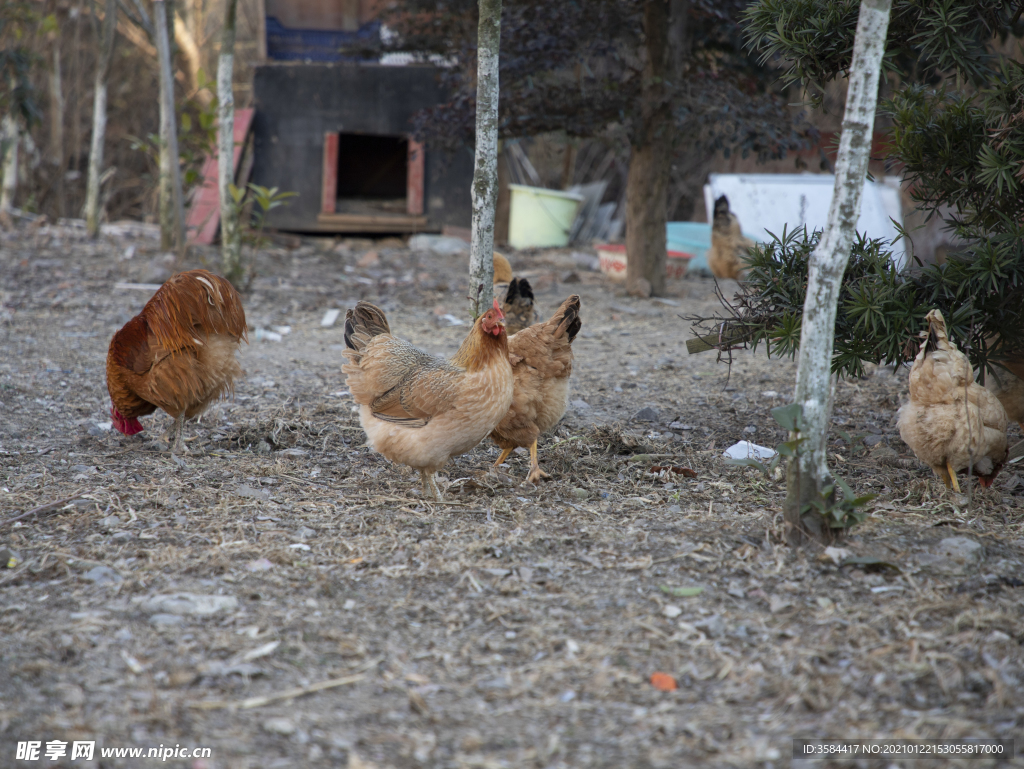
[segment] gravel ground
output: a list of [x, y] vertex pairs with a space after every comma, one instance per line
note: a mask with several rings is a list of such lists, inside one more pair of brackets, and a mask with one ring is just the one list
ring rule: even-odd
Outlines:
[[[321, 328], [323, 313], [368, 298], [384, 308], [396, 333], [435, 353], [452, 354], [468, 329], [443, 317], [466, 318], [465, 257], [411, 253], [401, 240], [303, 240], [297, 248], [267, 247], [255, 259], [255, 277], [243, 297], [251, 329], [236, 395], [185, 428], [190, 452], [180, 464], [167, 453], [167, 415], [142, 418], [147, 431], [130, 439], [110, 430], [103, 362], [110, 335], [141, 308], [152, 292], [118, 284], [160, 282], [171, 269], [147, 225], [112, 224], [94, 244], [74, 225], [27, 227], [1, 235], [0, 247], [0, 552], [0, 686], [0, 767], [35, 765], [15, 760], [18, 741], [96, 740], [94, 761], [45, 761], [46, 766], [145, 767], [157, 759], [99, 758], [99, 747], [209, 747], [212, 757], [162, 762], [192, 769], [299, 767], [605, 767], [968, 766], [967, 760], [891, 761], [846, 758], [814, 762], [792, 760], [792, 738], [1015, 738], [1024, 751], [1024, 483], [1012, 468], [971, 497], [950, 495], [897, 437], [894, 412], [906, 394], [906, 371], [878, 370], [838, 386], [832, 465], [860, 492], [877, 493], [868, 518], [842, 545], [858, 562], [842, 566], [816, 549], [794, 552], [781, 543], [782, 479], [723, 464], [722, 449], [743, 438], [772, 447], [785, 438], [769, 410], [787, 402], [794, 364], [743, 351], [727, 367], [710, 354], [687, 356], [688, 327], [678, 316], [714, 311], [714, 283], [699, 278], [674, 281], [665, 300], [628, 299], [566, 250], [509, 254], [518, 272], [532, 279], [545, 314], [571, 292], [583, 296], [583, 331], [575, 343], [574, 405], [554, 433], [541, 441], [541, 463], [554, 479], [537, 488], [524, 483], [529, 457], [516, 453], [507, 471], [487, 472], [498, 450], [487, 442], [449, 465], [441, 479], [445, 504], [423, 501], [416, 475], [367, 449], [341, 372], [342, 324]], [[658, 671], [675, 677], [679, 688], [661, 692], [649, 679]], [[185, 267], [216, 266], [216, 252], [194, 253]], [[67, 497], [73, 500], [12, 523], [8, 518]], [[970, 760], [970, 767], [1024, 765], [991, 759]]]

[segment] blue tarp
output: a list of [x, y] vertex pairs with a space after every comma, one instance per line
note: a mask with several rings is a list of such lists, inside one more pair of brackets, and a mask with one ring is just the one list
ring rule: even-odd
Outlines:
[[380, 40], [380, 22], [376, 20], [368, 22], [355, 31], [335, 31], [292, 29], [284, 27], [275, 17], [267, 16], [266, 21], [267, 49], [268, 57], [276, 60], [329, 62], [362, 60], [366, 58], [374, 60], [378, 57], [343, 56], [340, 49], [361, 43], [370, 44]]
[[[710, 274], [706, 258], [707, 253], [711, 246], [711, 225], [706, 223], [688, 222], [668, 222], [667, 227], [667, 250], [689, 253], [693, 255], [687, 267], [688, 274], [698, 274], [705, 275]], [[755, 237], [748, 232], [744, 232], [745, 236], [756, 241], [764, 239]]]

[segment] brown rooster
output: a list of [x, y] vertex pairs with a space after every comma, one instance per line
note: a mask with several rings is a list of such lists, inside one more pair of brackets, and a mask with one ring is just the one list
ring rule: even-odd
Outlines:
[[113, 426], [125, 435], [133, 435], [144, 429], [137, 419], [160, 408], [174, 418], [172, 452], [181, 452], [184, 420], [200, 414], [215, 400], [232, 389], [234, 380], [242, 373], [236, 356], [241, 340], [247, 339], [245, 315], [238, 293], [228, 281], [205, 270], [193, 270], [175, 275], [165, 282], [139, 313], [115, 334], [109, 346], [106, 368]]
[[531, 469], [527, 479], [531, 484], [550, 477], [538, 467], [538, 437], [558, 424], [567, 409], [569, 398], [569, 380], [572, 372], [573, 358], [571, 344], [581, 328], [579, 295], [568, 297], [548, 321], [530, 326], [508, 338], [514, 381], [512, 406], [490, 436], [503, 449], [494, 466], [501, 465], [516, 447], [530, 447]]
[[946, 486], [960, 492], [956, 474], [970, 466], [984, 488], [991, 485], [1007, 455], [1007, 414], [996, 397], [974, 381], [974, 374], [967, 357], [949, 341], [943, 316], [938, 310], [931, 310], [926, 317], [929, 327], [911, 369], [909, 381], [910, 401], [899, 409], [898, 425], [901, 437], [921, 460], [929, 465]]
[[493, 281], [493, 292], [505, 316], [506, 332], [510, 337], [529, 326], [537, 323], [540, 319], [539, 313], [535, 305], [534, 296], [531, 285], [526, 278], [514, 278], [511, 266], [507, 259], [499, 253], [494, 252], [493, 257], [494, 276]]
[[441, 497], [433, 476], [453, 457], [468, 452], [486, 437], [506, 414], [512, 401], [513, 379], [502, 312], [496, 299], [493, 307], [479, 317], [455, 356], [449, 362], [431, 355], [392, 335], [384, 312], [365, 301], [346, 313], [344, 354], [350, 361], [342, 367], [354, 399], [360, 406], [360, 422], [372, 448], [394, 462], [419, 470], [424, 492], [439, 501]]

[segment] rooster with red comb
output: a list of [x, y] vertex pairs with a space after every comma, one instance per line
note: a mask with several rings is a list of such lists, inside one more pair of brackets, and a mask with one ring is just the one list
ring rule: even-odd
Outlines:
[[392, 335], [385, 313], [372, 304], [363, 301], [347, 312], [344, 335], [348, 362], [343, 367], [349, 388], [360, 409], [360, 421], [371, 447], [392, 461], [412, 467], [420, 473], [424, 493], [439, 501], [441, 497], [434, 476], [451, 458], [469, 452], [495, 428], [509, 410], [513, 395], [513, 377], [503, 313], [496, 300], [476, 321], [456, 354], [449, 361], [433, 356]]

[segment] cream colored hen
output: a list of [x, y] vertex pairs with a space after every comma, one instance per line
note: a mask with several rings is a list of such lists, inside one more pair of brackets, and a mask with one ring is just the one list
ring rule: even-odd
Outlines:
[[1007, 414], [996, 397], [974, 381], [973, 370], [966, 356], [949, 341], [943, 316], [937, 309], [927, 314], [928, 331], [921, 334], [924, 340], [912, 366], [909, 379], [910, 399], [899, 411], [898, 427], [902, 438], [922, 461], [929, 465], [946, 486], [961, 491], [955, 474], [971, 466], [983, 487], [991, 485], [1007, 454]]
[[716, 278], [729, 278], [739, 280], [742, 276], [744, 265], [740, 255], [754, 246], [754, 242], [743, 235], [740, 223], [735, 214], [730, 211], [728, 198], [724, 194], [715, 201], [711, 237], [711, 248], [706, 256], [709, 269]]
[[[1012, 372], [997, 366], [996, 371], [989, 371], [986, 375], [985, 388], [999, 400], [1007, 414], [1008, 419], [1018, 423], [1024, 432], [1024, 381]], [[1015, 367], [1020, 371], [1020, 364]]]
[[441, 500], [434, 476], [451, 458], [466, 453], [483, 440], [506, 415], [513, 401], [513, 376], [503, 315], [497, 303], [478, 318], [465, 340], [451, 360], [437, 358], [392, 335], [385, 314], [375, 306], [363, 300], [347, 312], [344, 336], [348, 361], [342, 368], [354, 400], [359, 404], [360, 422], [372, 448], [392, 461], [410, 466], [420, 472], [424, 493]]

